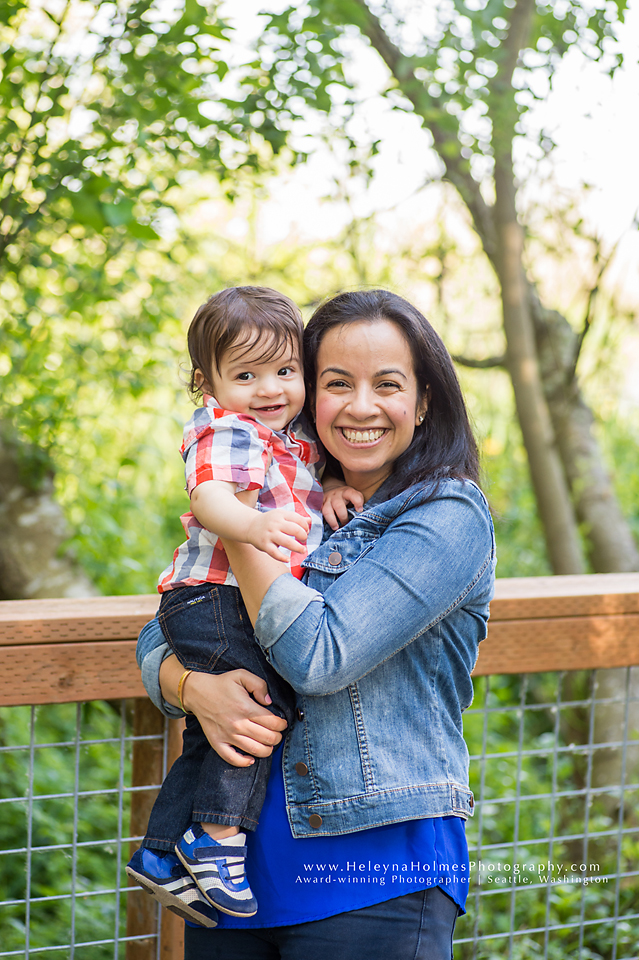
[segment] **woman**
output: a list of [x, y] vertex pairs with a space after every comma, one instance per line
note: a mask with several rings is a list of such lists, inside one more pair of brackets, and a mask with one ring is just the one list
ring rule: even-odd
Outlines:
[[[298, 693], [297, 718], [282, 752], [283, 781], [275, 763], [260, 825], [249, 841], [250, 881], [261, 908], [252, 922], [223, 916], [218, 930], [186, 927], [186, 960], [253, 958], [418, 958], [450, 959], [455, 918], [464, 905], [468, 879], [468, 859], [463, 823], [473, 812], [461, 715], [472, 699], [471, 672], [486, 625], [494, 575], [494, 538], [487, 504], [477, 485], [477, 453], [451, 357], [424, 317], [402, 298], [384, 291], [340, 294], [320, 307], [309, 322], [305, 337], [305, 359], [311, 410], [321, 442], [348, 484], [363, 493], [365, 506], [308, 558], [306, 583], [295, 580], [280, 563], [240, 543], [224, 543], [257, 637], [268, 659]], [[245, 670], [217, 676], [192, 673], [182, 693], [184, 706], [197, 715], [213, 747], [233, 765], [250, 764], [246, 753], [265, 757], [279, 741], [283, 722], [264, 709], [267, 689]], [[148, 691], [159, 704], [158, 665], [165, 711], [178, 704], [177, 689], [183, 667], [167, 651], [155, 626], [142, 635], [139, 654]]]

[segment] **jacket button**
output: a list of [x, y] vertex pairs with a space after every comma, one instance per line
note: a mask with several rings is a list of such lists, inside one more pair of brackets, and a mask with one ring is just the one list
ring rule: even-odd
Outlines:
[[317, 814], [312, 814], [309, 818], [309, 825], [314, 829], [319, 829], [321, 826], [323, 821], [321, 816]]
[[308, 766], [303, 762], [298, 762], [295, 766], [296, 773], [301, 776], [306, 776], [309, 772]]
[[472, 794], [471, 795], [469, 799], [469, 805], [472, 810], [474, 807], [474, 798]]
[[332, 566], [336, 566], [340, 564], [342, 560], [342, 555], [338, 551], [334, 551], [328, 556], [328, 561]]
[[299, 722], [303, 721], [305, 717], [305, 713], [302, 709], [298, 707], [296, 710], [296, 716]]

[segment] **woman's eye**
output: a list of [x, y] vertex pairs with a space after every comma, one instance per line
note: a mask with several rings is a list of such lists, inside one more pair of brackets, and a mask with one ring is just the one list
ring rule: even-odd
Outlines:
[[399, 389], [399, 384], [395, 382], [388, 381], [384, 381], [377, 386], [383, 389]]
[[333, 380], [326, 384], [325, 389], [336, 388], [344, 388], [348, 387], [347, 381], [341, 380]]

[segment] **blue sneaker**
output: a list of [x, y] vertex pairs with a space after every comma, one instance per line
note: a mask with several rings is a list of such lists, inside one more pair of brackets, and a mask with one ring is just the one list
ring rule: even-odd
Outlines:
[[168, 853], [161, 855], [151, 849], [140, 848], [134, 855], [126, 867], [126, 873], [165, 907], [191, 923], [210, 928], [217, 926], [217, 913], [201, 893], [196, 884], [174, 854]]
[[218, 842], [209, 836], [199, 824], [193, 824], [185, 833], [176, 846], [175, 850], [180, 860], [209, 902], [219, 910], [232, 916], [245, 917], [253, 916], [257, 911], [257, 902], [253, 895], [245, 875], [245, 835], [241, 833]]

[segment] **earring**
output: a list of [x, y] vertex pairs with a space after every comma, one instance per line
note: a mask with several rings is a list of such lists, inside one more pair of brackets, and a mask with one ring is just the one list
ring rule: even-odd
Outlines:
[[418, 419], [418, 420], [420, 424], [422, 423], [424, 419], [424, 415], [420, 415]]

